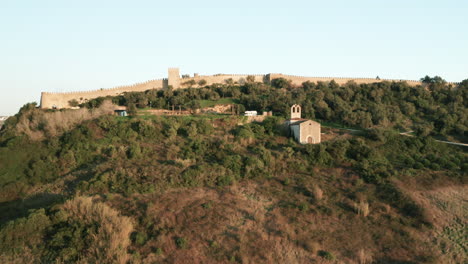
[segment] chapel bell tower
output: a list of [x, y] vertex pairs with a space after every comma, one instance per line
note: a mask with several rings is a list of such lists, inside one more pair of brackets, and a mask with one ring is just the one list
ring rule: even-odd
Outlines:
[[294, 104], [291, 108], [291, 119], [300, 119], [301, 117], [301, 106], [296, 104]]

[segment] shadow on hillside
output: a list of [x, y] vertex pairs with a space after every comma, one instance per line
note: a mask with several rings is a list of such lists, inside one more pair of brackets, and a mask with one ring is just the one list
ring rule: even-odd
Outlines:
[[5, 202], [0, 203], [0, 227], [9, 221], [22, 217], [28, 216], [28, 210], [35, 209], [44, 208], [49, 207], [55, 204], [63, 201], [64, 196], [59, 194], [43, 193], [39, 193], [25, 199], [18, 199], [13, 201]]

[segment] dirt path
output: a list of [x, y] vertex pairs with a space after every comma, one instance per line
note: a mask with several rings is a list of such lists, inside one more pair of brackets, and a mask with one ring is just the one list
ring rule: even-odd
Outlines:
[[[459, 146], [463, 146], [468, 147], [468, 144], [455, 142], [448, 141], [436, 140], [435, 141], [447, 144], [450, 144]], [[408, 136], [413, 137], [413, 135], [409, 134], [413, 132], [414, 131], [406, 131], [408, 132], [403, 132], [399, 134], [401, 135]]]

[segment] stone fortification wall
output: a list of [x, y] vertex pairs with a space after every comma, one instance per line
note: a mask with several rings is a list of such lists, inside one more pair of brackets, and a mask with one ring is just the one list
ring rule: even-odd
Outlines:
[[308, 81], [313, 82], [328, 82], [333, 80], [337, 83], [341, 85], [345, 84], [350, 81], [356, 82], [357, 84], [372, 83], [387, 81], [393, 81], [397, 82], [404, 81], [408, 83], [411, 86], [421, 85], [421, 81], [412, 80], [408, 80], [386, 79], [364, 78], [338, 77], [308, 77], [291, 75], [277, 74], [272, 73], [268, 75], [268, 80], [271, 80], [279, 78], [283, 78], [289, 80], [291, 80], [292, 84], [296, 85], [300, 85], [304, 82]]
[[[290, 80], [293, 85], [301, 86], [303, 82], [309, 81], [312, 82], [329, 82], [333, 80], [341, 85], [345, 84], [350, 81], [354, 81], [358, 84], [371, 83], [384, 82], [382, 81], [396, 82], [405, 81], [411, 86], [415, 86], [423, 84], [419, 81], [415, 80], [389, 79], [363, 78], [341, 77], [311, 77], [271, 73], [266, 75], [257, 74], [253, 75], [245, 74], [218, 74], [209, 76], [197, 75], [193, 77], [185, 78], [180, 79], [180, 88], [185, 88], [190, 86], [189, 84], [191, 80], [195, 81], [195, 85], [192, 87], [198, 87], [198, 82], [202, 80], [206, 80], [206, 85], [209, 85], [219, 83], [225, 84], [227, 80], [232, 79], [236, 83], [241, 83], [245, 82], [248, 76], [254, 76], [256, 82], [261, 82], [270, 83], [272, 79], [282, 78]], [[456, 84], [455, 82], [450, 84]], [[173, 87], [177, 89], [179, 87]]]
[[75, 99], [78, 103], [82, 103], [94, 98], [100, 97], [111, 96], [115, 96], [121, 94], [125, 92], [140, 91], [144, 91], [152, 89], [162, 89], [167, 81], [164, 79], [157, 80], [152, 80], [142, 83], [138, 83], [133, 85], [127, 86], [121, 86], [109, 89], [103, 89], [91, 91], [79, 92], [56, 93], [44, 92], [41, 93], [41, 103], [40, 101], [41, 108], [51, 109], [52, 108], [70, 108], [69, 100], [70, 101]]
[[[246, 81], [248, 76], [253, 76], [255, 82], [266, 82], [266, 75], [258, 74], [248, 75], [250, 74], [218, 74], [214, 75], [197, 75], [193, 77], [187, 78], [180, 78], [180, 87], [184, 88], [188, 87], [191, 80], [195, 81], [195, 87], [198, 86], [198, 82], [202, 80], [206, 81], [206, 85], [216, 84], [217, 83], [222, 84], [226, 84], [227, 80], [232, 79], [233, 82], [238, 83], [242, 83]], [[173, 87], [176, 88], [178, 87]]]
[[180, 76], [179, 69], [177, 68], [169, 68], [168, 71], [168, 85], [174, 87], [180, 87]]
[[129, 86], [122, 86], [110, 89], [105, 89], [83, 92], [53, 93], [43, 92], [41, 95], [41, 108], [71, 108], [69, 101], [76, 100], [79, 104], [94, 98], [105, 96], [113, 96], [121, 94], [125, 92], [133, 92], [144, 91], [152, 89], [161, 89], [170, 86], [175, 89], [191, 87], [200, 87], [199, 82], [203, 79], [206, 83], [203, 85], [224, 84], [230, 79], [235, 83], [244, 83], [248, 76], [253, 76], [256, 82], [261, 82], [270, 83], [272, 79], [283, 78], [291, 81], [293, 85], [298, 86], [307, 81], [314, 82], [326, 82], [334, 80], [339, 84], [344, 84], [351, 80], [358, 84], [379, 82], [386, 81], [405, 81], [412, 86], [420, 85], [421, 81], [362, 78], [323, 77], [309, 77], [289, 75], [271, 73], [266, 75], [258, 74], [254, 75], [244, 74], [218, 74], [209, 76], [205, 75], [199, 75], [195, 74], [194, 77], [180, 78], [179, 68], [170, 68], [168, 71], [168, 79], [163, 79], [153, 80]]

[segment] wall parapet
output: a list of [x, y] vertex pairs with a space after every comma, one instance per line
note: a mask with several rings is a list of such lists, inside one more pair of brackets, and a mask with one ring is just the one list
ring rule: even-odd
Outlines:
[[59, 92], [41, 92], [44, 94], [65, 94], [92, 93], [102, 91], [110, 91], [122, 89], [130, 88], [139, 86], [147, 84], [154, 82], [157, 82], [167, 80], [167, 78], [159, 78], [161, 79], [157, 79], [149, 80], [144, 82], [134, 83], [135, 84], [117, 86], [110, 88], [104, 88], [92, 90], [82, 91]]

